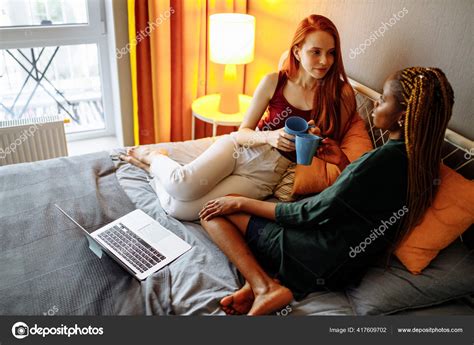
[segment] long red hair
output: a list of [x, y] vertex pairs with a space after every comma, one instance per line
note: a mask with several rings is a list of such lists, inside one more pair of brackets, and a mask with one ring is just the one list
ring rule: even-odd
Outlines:
[[[347, 126], [352, 121], [343, 121], [341, 118], [341, 107], [346, 107], [346, 114], [350, 114], [350, 120], [355, 112], [355, 97], [351, 87], [346, 87], [344, 93], [350, 92], [350, 95], [343, 94], [343, 86], [348, 83], [348, 79], [344, 69], [342, 58], [339, 35], [337, 29], [331, 20], [323, 16], [312, 14], [299, 23], [291, 43], [288, 56], [283, 65], [282, 69], [286, 74], [289, 79], [293, 78], [297, 76], [300, 63], [295, 57], [293, 53], [293, 48], [297, 46], [301, 48], [308, 34], [317, 31], [324, 31], [332, 35], [335, 43], [335, 55], [333, 64], [323, 79], [317, 83], [312, 110], [312, 116], [316, 124], [321, 130], [323, 135], [331, 137], [336, 140], [340, 140], [344, 134]], [[348, 99], [348, 102], [341, 102], [342, 99]], [[346, 98], [349, 96], [352, 100]]]

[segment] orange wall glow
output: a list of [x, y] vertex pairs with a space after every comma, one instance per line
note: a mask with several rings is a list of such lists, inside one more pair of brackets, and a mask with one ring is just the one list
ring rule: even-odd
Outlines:
[[254, 61], [246, 66], [245, 81], [245, 94], [252, 95], [257, 85], [264, 75], [278, 70], [278, 62], [282, 53], [288, 49], [293, 35], [297, 25], [302, 19], [312, 13], [310, 9], [315, 7], [315, 3], [319, 1], [309, 0], [298, 0], [294, 1], [276, 0], [248, 0], [248, 14], [255, 16], [256, 20], [255, 53]]
[[[347, 75], [375, 90], [381, 91], [384, 80], [390, 73], [408, 66], [419, 65], [439, 67], [445, 72], [455, 91], [456, 100], [449, 128], [474, 140], [474, 127], [472, 88], [472, 45], [471, 35], [467, 34], [472, 22], [472, 1], [431, 1], [428, 6], [426, 1], [410, 0], [387, 0], [381, 1], [361, 0], [247, 0], [247, 13], [256, 17], [255, 57], [254, 61], [245, 66], [245, 94], [252, 95], [261, 78], [267, 73], [276, 72], [280, 55], [289, 48], [290, 41], [298, 23], [310, 14], [318, 14], [328, 17], [337, 27], [341, 40], [342, 57]], [[385, 34], [367, 47], [367, 42], [375, 30], [380, 30], [381, 26], [391, 21], [392, 25], [384, 26]], [[361, 54], [354, 54], [354, 50], [361, 47], [365, 48]], [[393, 25], [394, 14], [398, 14], [398, 19]]]

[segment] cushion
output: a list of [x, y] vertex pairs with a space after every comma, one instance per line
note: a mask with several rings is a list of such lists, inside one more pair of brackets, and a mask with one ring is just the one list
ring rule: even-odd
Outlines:
[[408, 233], [406, 238], [395, 251], [395, 256], [405, 265], [408, 270], [414, 274], [420, 274], [423, 269], [438, 255], [439, 251], [445, 248], [463, 233], [467, 229], [474, 223], [474, 182], [466, 179], [458, 173], [442, 164], [440, 169], [441, 181], [438, 192], [434, 199], [433, 204], [427, 211], [421, 223]]
[[[318, 158], [314, 157], [311, 166], [296, 165], [295, 178], [292, 193], [301, 195], [318, 193], [334, 183], [340, 173], [339, 169], [335, 165], [327, 163]], [[350, 126], [341, 142], [340, 147], [351, 162], [355, 160], [368, 151], [373, 149], [372, 143], [366, 129], [365, 123], [360, 116], [356, 114]]]
[[291, 162], [286, 171], [283, 175], [280, 181], [277, 185], [274, 190], [274, 195], [279, 201], [284, 202], [291, 202], [296, 200], [296, 199], [292, 192], [294, 182], [295, 170], [296, 164]]
[[404, 310], [431, 306], [474, 293], [474, 252], [469, 250], [461, 241], [457, 240], [441, 252], [420, 275], [414, 275], [407, 271], [395, 257], [388, 270], [384, 268], [385, 259], [371, 267], [358, 286], [348, 288], [346, 292], [356, 314], [361, 315], [372, 315], [389, 314]]

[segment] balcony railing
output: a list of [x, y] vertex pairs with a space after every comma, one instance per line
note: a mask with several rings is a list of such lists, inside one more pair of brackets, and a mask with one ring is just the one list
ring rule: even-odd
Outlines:
[[[79, 48], [82, 54], [85, 48], [92, 55], [96, 53], [96, 47], [92, 45], [86, 45], [81, 48], [77, 46], [69, 46], [47, 47], [20, 49], [7, 49], [3, 51], [3, 61], [5, 73], [0, 73], [0, 78], [8, 78], [0, 81], [0, 120], [10, 120], [59, 115], [70, 120], [66, 128], [66, 133], [71, 133], [105, 129], [104, 109], [99, 84], [99, 77], [96, 68], [97, 62], [86, 61], [79, 66], [72, 63], [70, 57]], [[65, 50], [62, 54], [58, 54], [60, 49]], [[85, 65], [86, 74], [83, 70]], [[70, 59], [65, 59], [68, 55]]]

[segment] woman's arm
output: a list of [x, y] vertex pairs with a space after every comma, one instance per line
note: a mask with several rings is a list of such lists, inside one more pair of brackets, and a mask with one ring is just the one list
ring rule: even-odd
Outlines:
[[[233, 134], [240, 145], [246, 145], [253, 146], [267, 143], [266, 132], [257, 132], [254, 130], [265, 111], [276, 87], [278, 79], [278, 73], [272, 73], [263, 77], [256, 89], [253, 96], [249, 107], [238, 131]], [[248, 144], [253, 142], [253, 145]]]
[[327, 208], [322, 209], [317, 205], [321, 205], [319, 198], [315, 197], [292, 203], [277, 203], [262, 201], [240, 196], [225, 196], [209, 201], [199, 213], [199, 217], [203, 220], [208, 221], [215, 217], [243, 212], [244, 213], [265, 218], [278, 223], [284, 226], [306, 226], [321, 221], [318, 219], [314, 220], [314, 210], [318, 210], [319, 214], [327, 211]]
[[207, 221], [217, 216], [225, 215], [240, 212], [262, 217], [271, 220], [275, 221], [275, 215], [276, 203], [261, 201], [239, 196], [227, 196], [219, 198], [207, 202], [199, 214], [199, 217]]
[[269, 144], [284, 151], [295, 151], [294, 143], [290, 140], [294, 137], [282, 130], [270, 131], [254, 131], [258, 123], [265, 111], [272, 97], [278, 82], [278, 73], [272, 73], [265, 76], [258, 85], [254, 93], [252, 100], [242, 123], [237, 132], [231, 133], [234, 137], [239, 145], [250, 147], [265, 144]]
[[241, 198], [239, 208], [238, 206], [239, 211], [243, 212], [264, 218], [275, 221], [275, 211], [277, 203], [257, 200], [243, 197], [238, 197]]

